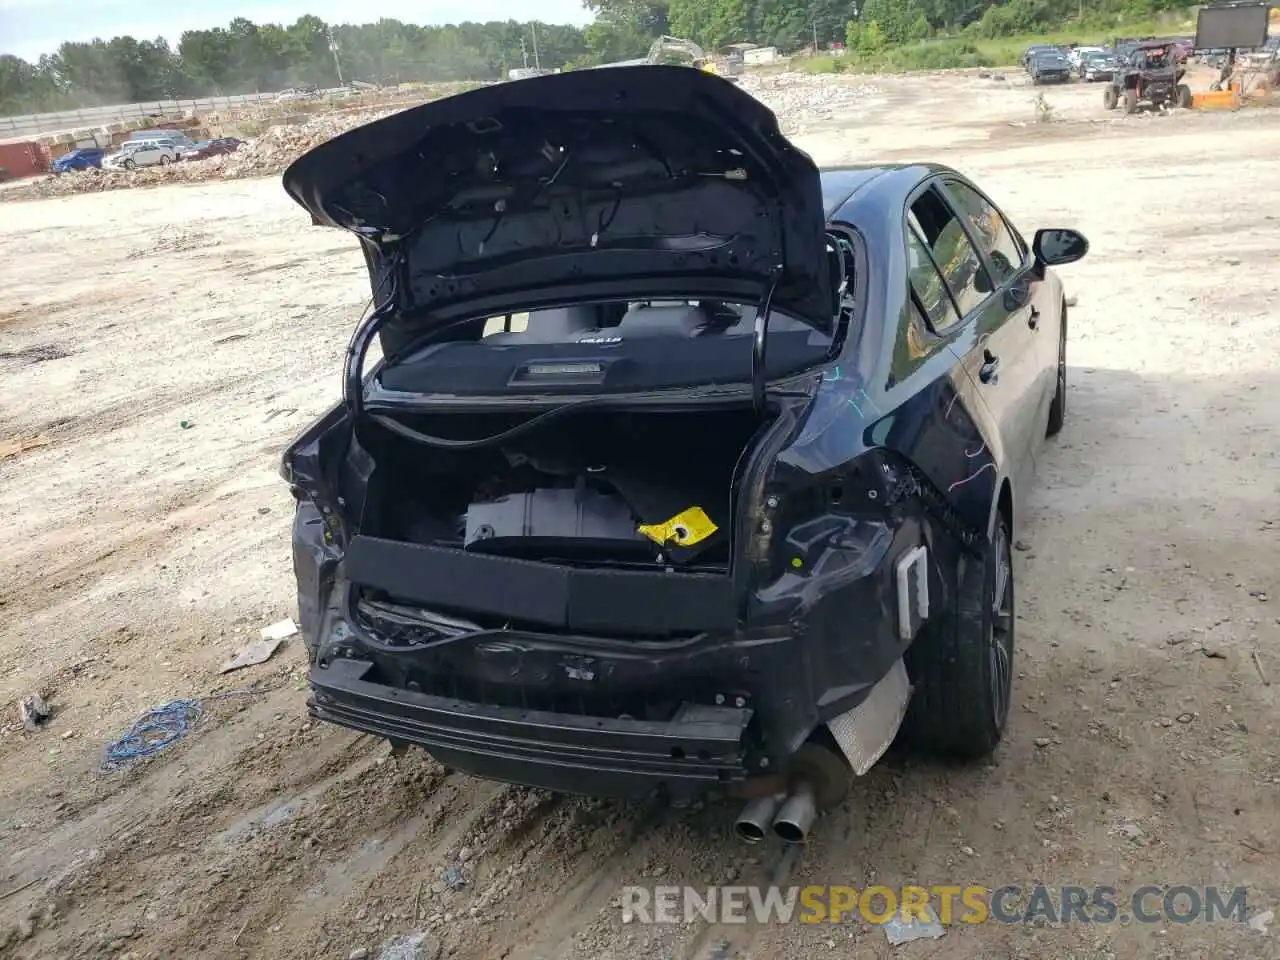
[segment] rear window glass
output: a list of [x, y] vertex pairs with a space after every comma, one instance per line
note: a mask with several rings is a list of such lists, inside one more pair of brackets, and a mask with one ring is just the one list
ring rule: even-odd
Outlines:
[[[386, 389], [460, 395], [491, 395], [522, 391], [583, 393], [676, 388], [750, 382], [756, 306], [722, 301], [666, 300], [594, 303], [482, 318], [467, 322], [403, 353], [383, 330], [383, 348], [396, 357], [379, 378]], [[826, 360], [834, 343], [831, 336], [777, 310], [769, 316], [766, 377], [775, 378], [800, 372]]]
[[[639, 339], [685, 340], [706, 338], [751, 336], [754, 332], [755, 306], [719, 301], [683, 301], [671, 300], [594, 304], [491, 317], [484, 321], [482, 340], [494, 343], [593, 343], [606, 344]], [[769, 335], [785, 333], [811, 334], [818, 340], [829, 343], [829, 339], [800, 321], [775, 312], [769, 320]]]

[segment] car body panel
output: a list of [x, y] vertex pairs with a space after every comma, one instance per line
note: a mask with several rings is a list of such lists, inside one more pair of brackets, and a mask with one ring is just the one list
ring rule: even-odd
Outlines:
[[196, 160], [236, 152], [246, 143], [236, 138], [220, 138], [207, 141], [201, 141], [181, 150], [181, 156], [183, 160]]
[[180, 146], [190, 146], [196, 142], [187, 131], [175, 128], [155, 128], [151, 129], [141, 129], [132, 131], [126, 139], [126, 143], [141, 140], [150, 140], [163, 139], [172, 141]]
[[91, 168], [100, 168], [106, 152], [99, 148], [78, 148], [60, 156], [51, 162], [50, 169], [52, 173], [62, 173], [77, 170], [85, 170]]
[[1078, 67], [1083, 60], [1092, 55], [1102, 54], [1106, 52], [1106, 48], [1099, 46], [1075, 46], [1070, 49], [1067, 54], [1067, 58], [1073, 67]]
[[646, 66], [550, 75], [482, 88], [398, 113], [335, 137], [299, 158], [284, 173], [285, 190], [320, 223], [349, 229], [363, 239], [375, 289], [392, 263], [403, 263], [405, 281], [397, 287], [402, 316], [419, 316], [424, 330], [442, 322], [450, 310], [468, 310], [482, 302], [495, 314], [508, 302], [527, 306], [536, 290], [560, 291], [585, 283], [612, 284], [626, 296], [662, 295], [680, 280], [695, 280], [749, 301], [768, 295], [776, 308], [818, 326], [830, 328], [833, 280], [829, 278], [819, 173], [812, 161], [782, 136], [770, 110], [724, 78], [680, 66]]
[[1067, 82], [1070, 78], [1071, 65], [1067, 58], [1056, 52], [1042, 52], [1034, 55], [1030, 58], [1028, 69], [1030, 74], [1035, 82]]
[[[452, 767], [478, 775], [557, 790], [633, 797], [659, 787], [674, 795], [691, 795], [779, 769], [817, 726], [857, 706], [909, 648], [892, 616], [896, 559], [920, 544], [928, 546], [930, 600], [941, 610], [957, 601], [953, 572], [963, 555], [980, 555], [1003, 503], [1017, 506], [1043, 437], [1062, 321], [1060, 282], [1031, 258], [954, 325], [937, 331], [912, 301], [904, 233], [909, 203], [924, 185], [970, 183], [945, 166], [906, 164], [824, 171], [821, 184], [828, 231], [848, 239], [848, 269], [857, 279], [850, 331], [832, 362], [768, 388], [776, 418], [737, 469], [733, 498], [735, 558], [725, 580], [710, 577], [673, 586], [608, 568], [585, 570], [364, 539], [357, 528], [366, 508], [362, 493], [375, 468], [345, 405], [336, 406], [289, 446], [281, 468], [298, 500], [293, 545], [301, 629], [307, 644], [315, 716], [399, 742], [419, 743]], [[499, 619], [520, 620], [522, 627], [442, 624], [429, 613], [431, 602], [497, 610], [450, 574], [465, 557], [476, 583], [497, 577], [504, 585]], [[424, 607], [371, 605], [351, 583], [373, 583]], [[1001, 353], [1000, 378], [984, 383], [980, 360], [986, 348]], [[674, 715], [645, 716], [658, 695], [684, 703]]]
[[1022, 56], [1022, 66], [1029, 71], [1033, 59], [1037, 56], [1050, 53], [1059, 55], [1063, 55], [1061, 48], [1055, 45], [1040, 44], [1029, 46]]
[[1084, 81], [1107, 80], [1112, 79], [1116, 73], [1123, 69], [1123, 65], [1119, 57], [1110, 53], [1103, 53], [1084, 56], [1081, 60], [1078, 69], [1079, 74]]
[[142, 139], [126, 141], [122, 146], [120, 152], [104, 158], [103, 166], [112, 169], [152, 166], [175, 162], [181, 158], [180, 145], [172, 139], [166, 138]]

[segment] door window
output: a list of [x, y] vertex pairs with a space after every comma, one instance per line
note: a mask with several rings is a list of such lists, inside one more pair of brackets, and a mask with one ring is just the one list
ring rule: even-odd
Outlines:
[[993, 289], [991, 279], [978, 253], [969, 239], [962, 224], [934, 187], [929, 187], [912, 202], [910, 210], [921, 231], [921, 238], [930, 251], [953, 297], [961, 317], [967, 316], [989, 296]]
[[991, 265], [997, 287], [1013, 278], [1020, 270], [1024, 259], [1024, 252], [1017, 241], [1011, 228], [997, 209], [981, 194], [967, 185], [956, 181], [949, 181], [948, 189]]
[[944, 282], [915, 226], [910, 223], [914, 218], [909, 217], [909, 224], [907, 232], [908, 276], [913, 294], [929, 320], [929, 324], [936, 333], [941, 333], [959, 321], [960, 317]]

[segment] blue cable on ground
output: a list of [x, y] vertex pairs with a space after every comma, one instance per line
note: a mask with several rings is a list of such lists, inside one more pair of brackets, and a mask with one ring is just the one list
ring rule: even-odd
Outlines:
[[266, 688], [225, 692], [200, 699], [179, 699], [148, 710], [137, 719], [126, 734], [106, 747], [99, 769], [100, 774], [115, 772], [138, 760], [158, 754], [186, 736], [203, 716], [205, 702], [222, 700], [237, 697], [266, 695], [284, 684], [277, 684]]

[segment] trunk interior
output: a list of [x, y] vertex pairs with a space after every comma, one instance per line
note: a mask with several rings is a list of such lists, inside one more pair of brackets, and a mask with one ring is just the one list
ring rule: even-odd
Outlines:
[[[374, 423], [360, 437], [377, 464], [369, 483], [360, 533], [376, 537], [576, 566], [606, 565], [624, 568], [727, 572], [731, 555], [733, 485], [738, 463], [767, 426], [748, 405], [738, 409], [671, 412], [578, 411], [561, 416], [500, 443], [464, 449], [430, 446], [399, 436]], [[399, 418], [420, 433], [457, 440], [473, 440], [497, 435], [530, 419], [528, 413], [437, 414]], [[647, 536], [637, 528], [655, 524]]]

